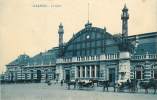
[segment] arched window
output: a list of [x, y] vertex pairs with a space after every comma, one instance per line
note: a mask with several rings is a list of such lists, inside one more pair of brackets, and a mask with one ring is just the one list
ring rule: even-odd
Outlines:
[[78, 76], [80, 79], [80, 67], [78, 65]]
[[156, 64], [152, 66], [151, 75], [152, 78], [157, 79], [157, 64]]

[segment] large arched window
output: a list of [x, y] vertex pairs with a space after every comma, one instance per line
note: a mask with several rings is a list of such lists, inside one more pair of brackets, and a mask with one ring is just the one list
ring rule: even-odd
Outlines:
[[[114, 48], [117, 48], [115, 49], [117, 50], [113, 52], [119, 52], [118, 45], [116, 45], [115, 40], [114, 40], [112, 35], [109, 33], [104, 31], [104, 29], [99, 28], [95, 27], [91, 27], [91, 28], [87, 30], [86, 28], [80, 31], [74, 35], [72, 39], [67, 42], [64, 48], [64, 55], [65, 57], [82, 56], [88, 56], [99, 55], [106, 52], [107, 54], [109, 50], [105, 51], [106, 50], [105, 43], [108, 38], [110, 40], [109, 43], [111, 49], [113, 48], [113, 44], [115, 45]], [[112, 52], [110, 52], [110, 53], [114, 53]]]

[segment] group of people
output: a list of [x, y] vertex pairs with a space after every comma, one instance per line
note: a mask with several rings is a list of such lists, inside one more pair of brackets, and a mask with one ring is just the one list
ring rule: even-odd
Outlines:
[[[63, 86], [64, 83], [66, 83], [68, 87], [69, 90], [70, 88], [70, 87], [72, 84], [75, 89], [77, 87], [75, 86], [82, 87], [94, 87], [95, 82], [96, 83], [98, 87], [98, 83], [100, 86], [100, 83], [103, 88], [103, 91], [109, 91], [109, 87], [113, 87], [115, 93], [116, 92], [122, 92], [126, 91], [131, 92], [138, 92], [139, 87], [140, 88], [143, 88], [145, 91], [145, 93], [148, 93], [148, 89], [154, 89], [154, 94], [156, 93], [157, 85], [157, 80], [153, 79], [152, 79], [148, 81], [141, 81], [134, 79], [130, 79], [132, 80], [128, 79], [127, 81], [118, 81], [113, 84], [113, 82], [111, 85], [111, 82], [103, 80], [79, 80], [77, 79], [72, 81], [72, 80], [66, 82], [63, 78], [60, 82], [60, 85]], [[50, 80], [48, 80], [45, 82], [49, 85], [51, 85], [52, 84]], [[59, 82], [56, 78], [55, 83], [56, 84], [58, 84]]]

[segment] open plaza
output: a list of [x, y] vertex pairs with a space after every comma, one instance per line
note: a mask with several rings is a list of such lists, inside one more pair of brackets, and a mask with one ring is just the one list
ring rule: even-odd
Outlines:
[[47, 83], [31, 83], [29, 84], [6, 84], [0, 85], [1, 87], [1, 100], [156, 100], [157, 96], [157, 94], [153, 94], [153, 92], [150, 88], [149, 93], [150, 94], [145, 94], [143, 89], [139, 89], [139, 92], [137, 93], [128, 93], [127, 91], [123, 92], [113, 92], [113, 88], [109, 88], [109, 92], [103, 92], [101, 87], [88, 88], [80, 89], [73, 89], [73, 86], [69, 91], [66, 85], [64, 83], [62, 87], [59, 83], [57, 84], [53, 83], [50, 85], [45, 84]]

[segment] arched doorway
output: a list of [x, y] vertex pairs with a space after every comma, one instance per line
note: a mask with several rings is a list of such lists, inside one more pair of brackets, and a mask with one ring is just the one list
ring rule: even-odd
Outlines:
[[33, 70], [30, 70], [30, 78], [33, 83]]
[[70, 81], [70, 70], [65, 70], [65, 80], [66, 82]]
[[151, 76], [153, 79], [157, 79], [157, 64], [153, 65], [152, 66]]
[[136, 65], [134, 69], [134, 78], [138, 80], [143, 80], [144, 78], [144, 67], [141, 65]]
[[41, 70], [37, 70], [37, 82], [41, 82]]
[[11, 72], [10, 75], [10, 81], [13, 82], [14, 78], [13, 72]]
[[115, 68], [109, 68], [109, 82], [114, 83], [115, 83]]

